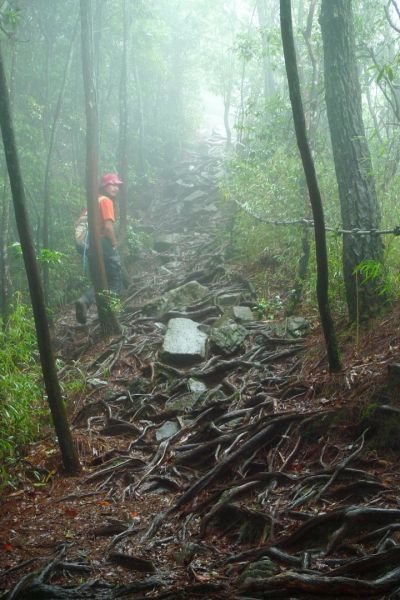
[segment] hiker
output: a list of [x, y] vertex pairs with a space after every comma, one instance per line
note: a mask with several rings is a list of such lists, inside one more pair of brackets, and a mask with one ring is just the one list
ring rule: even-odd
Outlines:
[[[117, 247], [117, 242], [114, 225], [115, 223], [115, 217], [114, 202], [119, 190], [119, 186], [123, 183], [116, 173], [107, 173], [102, 176], [99, 192], [100, 226], [100, 231], [102, 251], [108, 286], [109, 290], [118, 296], [122, 290], [121, 262]], [[95, 300], [95, 293], [92, 287], [75, 302], [76, 318], [79, 323], [85, 324], [87, 319], [87, 313], [90, 306]], [[87, 243], [85, 249], [85, 254], [87, 250]]]

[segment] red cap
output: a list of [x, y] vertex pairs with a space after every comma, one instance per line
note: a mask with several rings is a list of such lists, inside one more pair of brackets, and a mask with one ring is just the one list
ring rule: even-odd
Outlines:
[[102, 176], [101, 181], [101, 187], [104, 187], [111, 184], [112, 185], [120, 185], [123, 183], [119, 178], [118, 174], [114, 173], [107, 173]]

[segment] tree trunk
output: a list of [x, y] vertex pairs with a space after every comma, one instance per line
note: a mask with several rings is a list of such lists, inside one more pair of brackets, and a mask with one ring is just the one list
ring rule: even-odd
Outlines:
[[[345, 229], [359, 228], [365, 230], [379, 229], [380, 217], [369, 149], [367, 144], [362, 116], [361, 91], [357, 70], [355, 50], [355, 35], [351, 0], [322, 0], [320, 20], [324, 51], [325, 91], [328, 118], [341, 208], [342, 224]], [[375, 279], [365, 280], [361, 274], [356, 275], [355, 270], [362, 261], [383, 262], [383, 246], [380, 236], [371, 235], [344, 235], [343, 244], [343, 266], [346, 295], [350, 319], [367, 318], [382, 304], [383, 299], [379, 292], [379, 281]]]
[[66, 471], [71, 474], [78, 472], [80, 468], [79, 460], [68, 423], [65, 408], [57, 375], [52, 348], [47, 316], [44, 299], [35, 252], [27, 217], [25, 194], [20, 168], [15, 138], [12, 124], [9, 98], [2, 57], [0, 49], [0, 123], [15, 212], [16, 221], [20, 239], [25, 267], [27, 275], [34, 317], [43, 376], [51, 412], [62, 456], [63, 463]]
[[144, 145], [145, 135], [145, 123], [144, 114], [143, 97], [141, 79], [135, 54], [136, 50], [134, 47], [132, 56], [134, 77], [137, 93], [138, 114], [139, 120], [139, 140], [137, 152], [137, 168], [140, 179], [143, 179], [145, 175], [145, 149]]
[[127, 74], [127, 60], [128, 44], [129, 22], [126, 4], [126, 0], [123, 0], [122, 7], [123, 35], [123, 41], [121, 67], [119, 95], [119, 140], [118, 155], [119, 175], [124, 183], [119, 192], [119, 218], [120, 225], [119, 234], [120, 242], [124, 242], [127, 232], [127, 207], [128, 159], [128, 111]]
[[116, 333], [120, 331], [120, 327], [110, 304], [108, 295], [104, 293], [107, 288], [107, 282], [100, 238], [100, 219], [98, 197], [98, 124], [97, 103], [94, 79], [93, 62], [92, 13], [92, 0], [80, 0], [82, 60], [85, 97], [86, 120], [87, 124], [86, 147], [86, 180], [89, 233], [90, 239], [89, 258], [91, 278], [96, 295], [96, 302], [100, 323], [104, 334], [111, 333]]
[[[9, 261], [8, 251], [10, 212], [10, 204], [11, 202], [8, 191], [9, 186], [8, 177], [7, 166], [5, 163], [3, 179], [4, 180], [1, 212], [0, 233], [0, 296], [1, 316], [3, 321], [3, 325], [5, 324], [9, 314], [12, 284]], [[14, 87], [16, 64], [16, 48], [15, 41], [13, 39], [11, 49], [12, 53], [11, 60], [10, 88], [9, 92], [10, 104], [11, 106], [14, 94]]]
[[266, 103], [275, 92], [275, 86], [274, 75], [271, 66], [268, 37], [266, 27], [267, 29], [267, 19], [266, 0], [257, 0], [256, 7], [257, 5], [257, 11], [260, 30], [261, 43], [263, 51], [263, 60], [264, 82], [264, 99]]
[[[55, 108], [51, 127], [45, 168], [44, 187], [43, 224], [42, 240], [43, 248], [50, 249], [50, 236], [49, 225], [52, 221], [51, 217], [50, 186], [50, 179], [51, 163], [58, 120], [60, 115], [68, 73], [69, 73], [73, 50], [74, 41], [78, 27], [78, 21], [73, 32], [69, 49], [67, 60], [64, 68], [62, 80]], [[50, 282], [49, 279], [49, 266], [46, 260], [43, 264], [43, 278], [44, 294], [46, 305], [48, 305], [49, 301]]]
[[317, 297], [322, 326], [326, 344], [329, 367], [332, 372], [337, 372], [341, 368], [334, 329], [330, 311], [328, 292], [328, 263], [326, 245], [325, 226], [322, 202], [315, 171], [313, 160], [307, 138], [305, 119], [301, 96], [299, 79], [293, 35], [291, 12], [291, 0], [280, 0], [281, 31], [287, 76], [297, 141], [303, 164], [304, 171], [307, 182], [313, 214], [315, 235], [317, 272]]

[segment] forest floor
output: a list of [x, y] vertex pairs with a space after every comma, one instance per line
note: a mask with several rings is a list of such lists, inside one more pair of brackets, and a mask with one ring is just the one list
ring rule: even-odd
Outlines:
[[[334, 376], [328, 372], [323, 342], [315, 314], [306, 316], [309, 326], [302, 334], [288, 328], [288, 319], [273, 321], [255, 319], [241, 323], [243, 340], [232, 353], [223, 353], [214, 339], [207, 358], [189, 365], [171, 364], [160, 350], [170, 318], [192, 318], [208, 333], [232, 314], [229, 301], [251, 308], [256, 301], [253, 290], [238, 267], [225, 260], [226, 241], [220, 230], [229, 223], [230, 215], [220, 211], [213, 179], [220, 171], [218, 143], [200, 147], [181, 165], [145, 215], [158, 250], [147, 250], [138, 262], [121, 311], [122, 335], [103, 340], [94, 313], [86, 326], [77, 326], [71, 310], [60, 319], [56, 327], [57, 353], [65, 364], [61, 377], [84, 374], [87, 390], [70, 401], [69, 411], [83, 469], [79, 476], [65, 477], [52, 430], [39, 441], [28, 446], [15, 472], [21, 485], [4, 493], [0, 509], [0, 599], [66, 598], [250, 599], [263, 598], [400, 598], [400, 538], [399, 473], [400, 425], [399, 305], [358, 332], [343, 325], [339, 333], [344, 370]], [[171, 306], [164, 303], [168, 293], [195, 280], [202, 285], [202, 297]]]

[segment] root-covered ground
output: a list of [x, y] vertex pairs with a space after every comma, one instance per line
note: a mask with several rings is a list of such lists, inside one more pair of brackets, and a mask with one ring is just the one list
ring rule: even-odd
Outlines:
[[[341, 336], [344, 370], [333, 377], [327, 372], [322, 340], [318, 328], [303, 329], [302, 319], [273, 323], [255, 318], [239, 318], [232, 306], [253, 307], [256, 300], [252, 285], [224, 260], [227, 241], [220, 233], [232, 217], [220, 208], [214, 181], [220, 170], [217, 139], [190, 155], [146, 213], [154, 243], [137, 264], [121, 313], [122, 336], [106, 340], [100, 339], [94, 314], [86, 327], [76, 325], [68, 314], [57, 325], [58, 354], [66, 362], [61, 378], [78, 368], [87, 378], [87, 390], [70, 411], [83, 468], [80, 477], [64, 478], [52, 433], [29, 447], [18, 468], [20, 488], [7, 490], [2, 500], [0, 538], [0, 597], [10, 599], [75, 598], [241, 599], [272, 598], [400, 598], [399, 407], [400, 366], [396, 362], [400, 344], [398, 308], [357, 335], [343, 329]], [[209, 339], [207, 355], [194, 361], [168, 354], [163, 343], [170, 319], [191, 319]], [[192, 296], [194, 281], [201, 296]], [[189, 290], [184, 298], [174, 291]], [[214, 332], [222, 328], [222, 340]]]

